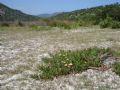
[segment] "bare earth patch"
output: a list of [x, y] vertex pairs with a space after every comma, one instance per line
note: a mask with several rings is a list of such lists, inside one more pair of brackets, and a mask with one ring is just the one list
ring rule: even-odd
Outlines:
[[71, 50], [87, 48], [97, 46], [95, 47], [105, 48], [109, 47], [117, 49], [119, 49], [120, 41], [120, 31], [118, 30], [105, 29], [91, 28], [81, 28], [77, 30], [72, 30], [68, 31], [60, 30], [40, 31], [35, 31], [29, 30], [29, 28], [28, 27], [20, 28], [13, 27], [11, 28], [4, 28], [5, 30], [0, 31], [0, 90], [80, 90], [119, 90], [120, 88], [120, 77], [117, 75], [110, 69], [103, 71], [98, 70], [90, 69], [84, 72], [73, 75], [69, 75], [56, 78], [53, 79], [55, 80], [50, 81], [36, 80], [31, 77], [32, 75], [36, 74], [36, 69], [37, 65], [41, 62], [41, 58], [44, 57], [49, 56], [49, 52], [53, 53], [59, 50]]

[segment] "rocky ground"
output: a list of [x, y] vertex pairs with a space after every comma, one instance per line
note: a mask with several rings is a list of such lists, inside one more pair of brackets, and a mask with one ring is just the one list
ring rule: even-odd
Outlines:
[[97, 46], [95, 47], [105, 48], [109, 47], [114, 48], [120, 50], [120, 30], [105, 29], [93, 28], [82, 28], [75, 30], [59, 30], [41, 31], [37, 31], [31, 30], [30, 31], [28, 27], [10, 27], [8, 28], [0, 28], [0, 90], [120, 90], [120, 77], [113, 72], [112, 71], [110, 67], [109, 69], [102, 71], [101, 70], [89, 69], [84, 72], [76, 74], [71, 74], [66, 76], [62, 76], [57, 78], [54, 78], [54, 80], [50, 80], [46, 81], [42, 80], [37, 80], [31, 77], [32, 76], [37, 73], [37, 65], [41, 63], [41, 58], [49, 55], [49, 53], [53, 53], [61, 49], [70, 50], [80, 49]]

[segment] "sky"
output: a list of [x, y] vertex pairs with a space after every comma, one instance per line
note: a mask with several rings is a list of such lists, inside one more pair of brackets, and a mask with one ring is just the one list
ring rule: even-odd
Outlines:
[[33, 15], [45, 14], [48, 13], [63, 12], [71, 11], [80, 9], [92, 7], [96, 6], [109, 4], [113, 3], [118, 2], [120, 3], [120, 0], [0, 0], [0, 3], [2, 3], [14, 9], [20, 10], [24, 12], [25, 13]]

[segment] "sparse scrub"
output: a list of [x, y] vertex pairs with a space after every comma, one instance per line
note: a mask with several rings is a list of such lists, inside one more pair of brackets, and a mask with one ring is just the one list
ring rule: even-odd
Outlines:
[[50, 20], [52, 19], [46, 21], [47, 25], [53, 27], [57, 27], [65, 29], [70, 29], [79, 27], [79, 24], [76, 22], [74, 22], [66, 20]]
[[90, 67], [99, 67], [103, 64], [102, 63], [99, 57], [100, 57], [100, 55], [110, 51], [110, 49], [103, 49], [93, 48], [89, 48], [89, 49], [73, 51], [61, 51], [55, 54], [50, 54], [50, 58], [43, 58], [43, 65], [41, 65], [38, 67], [39, 71], [39, 75], [41, 75], [38, 77], [45, 79], [53, 79], [55, 77], [62, 75], [66, 75], [72, 73], [76, 73], [81, 72], [88, 69]]

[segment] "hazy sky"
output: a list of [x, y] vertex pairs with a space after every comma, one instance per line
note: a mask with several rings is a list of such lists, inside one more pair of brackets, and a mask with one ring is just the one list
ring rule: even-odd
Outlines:
[[20, 10], [26, 13], [36, 15], [44, 13], [52, 13], [57, 12], [70, 11], [83, 8], [91, 7], [95, 6], [108, 4], [118, 2], [120, 3], [120, 0], [0, 0], [1, 3], [3, 3], [8, 6], [12, 8]]

